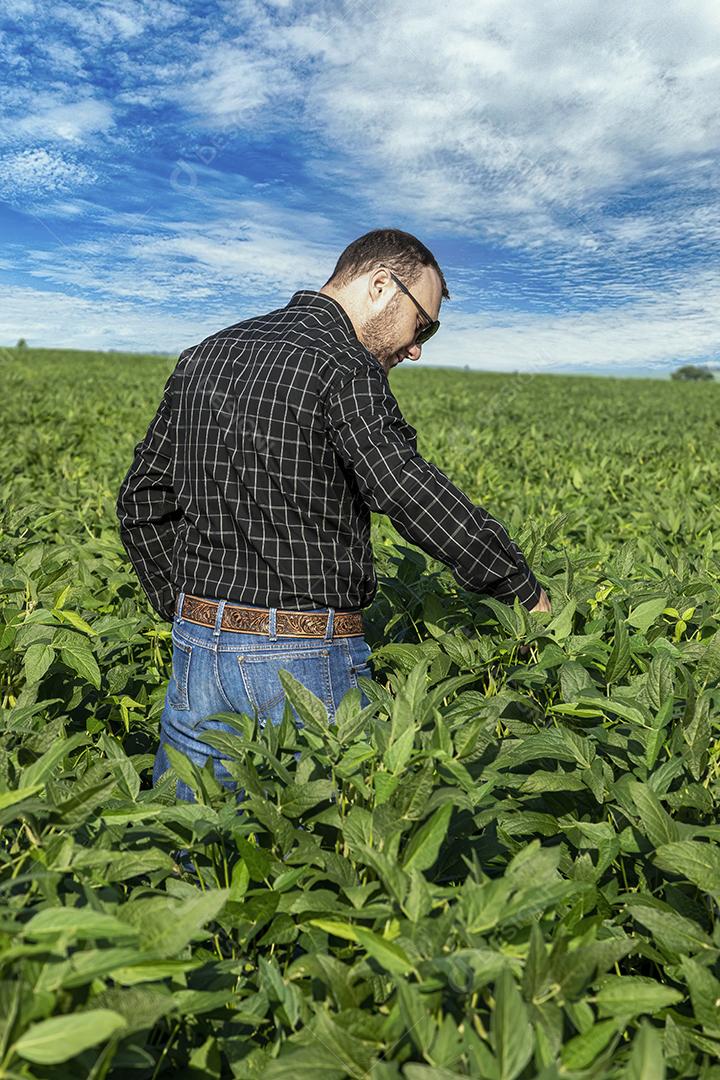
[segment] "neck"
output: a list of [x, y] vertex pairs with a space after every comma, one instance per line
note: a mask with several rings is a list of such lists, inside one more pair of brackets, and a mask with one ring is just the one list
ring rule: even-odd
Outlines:
[[328, 296], [337, 302], [342, 307], [352, 324], [356, 335], [361, 343], [364, 343], [361, 334], [361, 323], [351, 299], [345, 290], [338, 291], [328, 284], [317, 290], [322, 294]]

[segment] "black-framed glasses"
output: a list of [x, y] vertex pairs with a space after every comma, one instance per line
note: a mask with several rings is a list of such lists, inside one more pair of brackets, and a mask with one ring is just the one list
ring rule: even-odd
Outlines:
[[402, 291], [410, 298], [422, 317], [426, 320], [427, 324], [419, 329], [415, 337], [415, 344], [423, 344], [436, 333], [440, 325], [439, 320], [433, 320], [414, 297], [410, 291], [396, 275], [391, 271], [389, 271], [391, 277]]

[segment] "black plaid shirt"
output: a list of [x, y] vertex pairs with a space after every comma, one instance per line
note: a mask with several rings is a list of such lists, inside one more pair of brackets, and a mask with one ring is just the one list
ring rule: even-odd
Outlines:
[[117, 502], [121, 538], [150, 603], [163, 618], [171, 620], [177, 592], [295, 611], [331, 606], [342, 611], [369, 605], [377, 589], [370, 539], [370, 511], [386, 514], [405, 539], [451, 567], [461, 586], [511, 603], [516, 595], [528, 609], [539, 600], [540, 587], [517, 546], [494, 518], [473, 503], [436, 467], [417, 454], [415, 430], [404, 420], [380, 362], [359, 342], [349, 318], [339, 303], [317, 291], [297, 291], [287, 306], [223, 329], [183, 352], [167, 382], [161, 402], [122, 485]]

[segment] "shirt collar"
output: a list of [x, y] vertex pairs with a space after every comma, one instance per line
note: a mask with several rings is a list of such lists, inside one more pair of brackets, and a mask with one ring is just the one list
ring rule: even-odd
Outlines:
[[299, 290], [291, 297], [288, 307], [296, 306], [310, 308], [318, 314], [322, 314], [341, 324], [351, 338], [358, 340], [354, 327], [347, 313], [340, 303], [326, 294], [311, 290]]

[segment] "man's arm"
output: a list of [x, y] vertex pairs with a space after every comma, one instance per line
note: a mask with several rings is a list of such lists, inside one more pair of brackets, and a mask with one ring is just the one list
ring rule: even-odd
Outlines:
[[372, 511], [386, 514], [401, 535], [450, 567], [459, 583], [471, 591], [486, 593], [511, 605], [516, 595], [527, 609], [534, 609], [544, 593], [521, 553], [500, 523], [481, 507], [474, 505], [440, 470], [417, 453], [416, 431], [405, 421], [380, 369], [359, 372], [329, 392], [325, 405], [326, 431], [339, 457], [352, 472], [363, 497]]
[[181, 515], [173, 488], [174, 442], [172, 431], [172, 394], [173, 374], [166, 383], [162, 401], [145, 437], [135, 448], [135, 458], [120, 489], [116, 507], [120, 525], [121, 539], [142, 586], [152, 606], [162, 618], [172, 622], [176, 589], [171, 577], [172, 560], [176, 522]]

